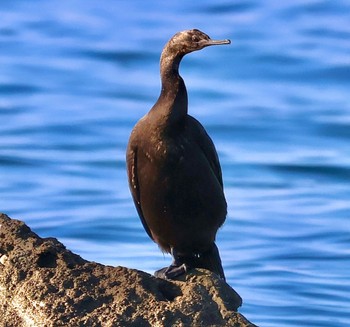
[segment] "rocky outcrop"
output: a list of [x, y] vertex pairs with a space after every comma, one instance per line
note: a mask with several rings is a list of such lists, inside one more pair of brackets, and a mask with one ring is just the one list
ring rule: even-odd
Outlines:
[[154, 326], [254, 326], [236, 311], [241, 304], [241, 298], [231, 287], [208, 271], [196, 269], [176, 281], [158, 279], [144, 272], [122, 267], [113, 267], [87, 261], [68, 250], [54, 238], [41, 238], [34, 233], [23, 222], [11, 219], [3, 213], [0, 217], [0, 326], [12, 327], [33, 326]]

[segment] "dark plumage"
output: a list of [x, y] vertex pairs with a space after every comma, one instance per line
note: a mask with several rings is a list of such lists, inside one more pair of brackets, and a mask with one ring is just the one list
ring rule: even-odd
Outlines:
[[159, 246], [164, 251], [173, 255], [174, 261], [171, 266], [157, 271], [155, 276], [168, 278], [172, 278], [194, 267], [205, 268], [217, 273], [225, 279], [218, 250], [214, 242], [218, 228], [224, 223], [227, 212], [227, 205], [225, 200], [220, 163], [213, 143], [201, 124], [187, 113], [187, 90], [178, 70], [180, 62], [184, 55], [211, 45], [230, 44], [229, 40], [214, 41], [201, 31], [195, 29], [176, 33], [165, 46], [161, 55], [160, 68], [162, 87], [160, 96], [152, 108], [135, 126], [131, 134], [127, 150], [127, 163], [129, 183], [134, 202], [142, 223], [147, 233]]

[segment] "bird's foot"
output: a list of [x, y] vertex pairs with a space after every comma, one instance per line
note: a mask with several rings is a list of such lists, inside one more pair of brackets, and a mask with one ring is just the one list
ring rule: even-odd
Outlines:
[[184, 263], [180, 265], [178, 265], [172, 264], [168, 267], [163, 268], [159, 270], [158, 270], [154, 273], [155, 277], [165, 279], [173, 279], [176, 277], [186, 273], [189, 269], [189, 266]]

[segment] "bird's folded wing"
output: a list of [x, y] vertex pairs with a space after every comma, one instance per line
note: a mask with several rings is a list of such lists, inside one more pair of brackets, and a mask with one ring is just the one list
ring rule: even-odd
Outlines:
[[141, 206], [141, 200], [139, 184], [138, 180], [137, 167], [137, 148], [130, 150], [129, 152], [128, 150], [127, 163], [128, 176], [130, 188], [134, 203], [141, 221], [145, 230], [151, 239], [153, 239], [151, 232], [144, 217]]

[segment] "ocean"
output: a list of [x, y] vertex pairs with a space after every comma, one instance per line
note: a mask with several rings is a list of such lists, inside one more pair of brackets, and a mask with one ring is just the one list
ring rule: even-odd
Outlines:
[[179, 68], [189, 95], [189, 113], [203, 124], [215, 143], [221, 162], [229, 211], [226, 222], [218, 232], [217, 241], [228, 282], [242, 297], [244, 302], [240, 312], [258, 326], [350, 326], [350, 248], [350, 23], [350, 1], [283, 1], [183, 1], [54, 1], [1, 1], [0, 9], [0, 211], [25, 222], [42, 237], [55, 237], [70, 249], [86, 259], [114, 266], [121, 265], [151, 273], [169, 264], [172, 258], [162, 254], [143, 229], [134, 207], [128, 187], [125, 162], [125, 150], [132, 127], [154, 104], [160, 92], [159, 59], [162, 48], [172, 35], [181, 30], [198, 28], [215, 39], [231, 38], [231, 46], [213, 47], [187, 55]]

